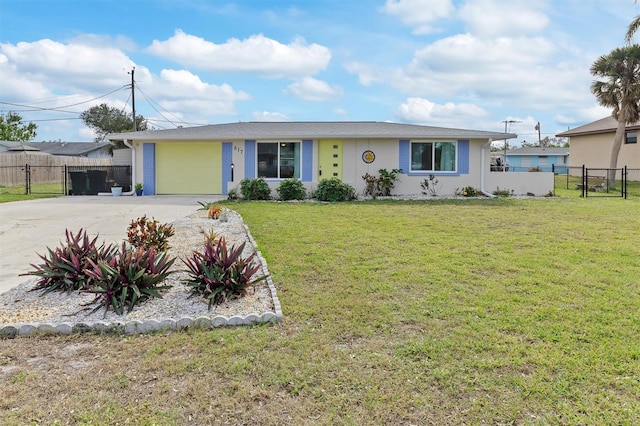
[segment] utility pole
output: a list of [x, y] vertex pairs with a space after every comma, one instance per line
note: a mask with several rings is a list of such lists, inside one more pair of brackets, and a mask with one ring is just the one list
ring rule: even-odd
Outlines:
[[541, 128], [540, 123], [538, 120], [536, 127], [535, 125], [535, 130], [537, 130], [538, 134], [538, 142], [539, 140], [538, 146], [541, 147]]
[[133, 132], [137, 131], [136, 119], [135, 100], [135, 82], [134, 77], [135, 67], [133, 67], [130, 73], [131, 75], [131, 88], [132, 100], [133, 128]]
[[502, 121], [505, 125], [505, 139], [504, 152], [503, 171], [507, 172], [507, 162], [506, 158], [508, 147], [508, 140], [506, 137], [507, 130], [507, 126], [513, 123], [521, 123], [521, 121], [513, 120], [504, 120]]

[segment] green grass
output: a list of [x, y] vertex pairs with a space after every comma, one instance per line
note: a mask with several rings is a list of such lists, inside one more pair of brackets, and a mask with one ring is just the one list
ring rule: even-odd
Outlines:
[[[338, 204], [253, 202], [226, 204], [243, 216], [269, 264], [285, 316], [282, 324], [137, 336], [68, 336], [0, 341], [1, 360], [43, 353], [56, 354], [49, 369], [28, 362], [10, 373], [0, 404], [0, 420], [5, 424], [48, 423], [57, 418], [61, 423], [220, 424], [639, 424], [640, 366], [640, 295], [637, 280], [640, 275], [638, 199], [583, 199], [575, 195], [541, 199], [496, 199], [413, 202], [375, 201]], [[63, 351], [71, 345], [85, 348], [66, 358]], [[89, 363], [86, 369], [65, 367], [74, 360]]]
[[15, 201], [20, 201], [34, 199], [55, 197], [64, 195], [64, 191], [61, 183], [49, 183], [45, 184], [34, 184], [31, 188], [31, 194], [25, 194], [25, 186], [23, 185], [6, 187], [8, 186], [0, 186], [0, 203]]

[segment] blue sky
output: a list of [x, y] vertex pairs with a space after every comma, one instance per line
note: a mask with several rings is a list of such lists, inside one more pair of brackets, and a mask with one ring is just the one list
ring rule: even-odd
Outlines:
[[0, 112], [17, 111], [26, 119], [39, 125], [36, 140], [92, 141], [95, 135], [78, 120], [79, 113], [102, 102], [131, 111], [130, 72], [135, 66], [136, 112], [145, 116], [157, 129], [241, 121], [325, 121], [342, 120], [389, 121], [468, 129], [505, 131], [505, 120], [516, 120], [507, 129], [519, 135], [518, 140], [537, 141], [535, 124], [541, 122], [542, 138], [605, 117], [611, 112], [600, 107], [588, 89], [593, 79], [588, 68], [598, 57], [622, 45], [628, 23], [640, 12], [640, 5], [631, 0], [364, 0], [220, 1], [190, 0], [0, 0]]

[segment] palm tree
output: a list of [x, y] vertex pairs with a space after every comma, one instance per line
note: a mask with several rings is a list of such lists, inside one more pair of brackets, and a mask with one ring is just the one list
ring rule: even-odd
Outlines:
[[633, 37], [640, 27], [640, 14], [638, 17], [637, 15], [629, 25], [628, 30], [625, 36], [625, 42], [628, 44], [632, 43], [631, 42]]
[[599, 57], [592, 65], [590, 71], [597, 78], [604, 79], [594, 81], [591, 86], [591, 90], [595, 95], [601, 106], [613, 108], [612, 115], [617, 121], [617, 126], [611, 153], [609, 170], [607, 178], [608, 189], [615, 189], [615, 170], [617, 166], [618, 154], [625, 136], [626, 125], [636, 123], [640, 118], [640, 45], [636, 44], [614, 49], [611, 53]]
[[[637, 15], [629, 25], [628, 30], [625, 36], [625, 41], [627, 44], [631, 44], [632, 39], [635, 34], [640, 28], [640, 14], [638, 17]], [[634, 2], [637, 3], [637, 0]]]

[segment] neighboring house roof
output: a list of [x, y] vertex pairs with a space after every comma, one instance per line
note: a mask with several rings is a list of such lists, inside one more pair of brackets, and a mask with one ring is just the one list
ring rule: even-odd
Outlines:
[[[567, 137], [607, 133], [615, 132], [617, 127], [617, 121], [611, 116], [604, 118], [570, 130], [557, 134], [556, 137]], [[635, 124], [626, 126], [626, 130], [636, 130], [640, 129], [640, 123], [635, 123]]]
[[0, 141], [0, 146], [4, 146], [10, 150], [21, 150], [16, 148], [20, 146], [29, 147], [28, 151], [33, 151], [35, 150], [54, 155], [79, 156], [84, 156], [95, 151], [103, 150], [111, 144], [109, 141], [97, 142], [24, 142]]
[[111, 134], [107, 137], [111, 140], [142, 140], [155, 141], [164, 140], [249, 139], [282, 139], [301, 138], [305, 139], [330, 138], [406, 138], [410, 139], [421, 138], [475, 138], [499, 140], [517, 138], [516, 134], [497, 132], [457, 129], [385, 122], [240, 122], [172, 129]]
[[48, 153], [41, 152], [38, 148], [30, 146], [28, 143], [19, 142], [11, 141], [1, 141], [0, 146], [5, 148], [2, 152], [12, 153], [27, 152], [31, 154], [46, 154]]
[[524, 147], [522, 148], [517, 148], [509, 150], [506, 153], [507, 156], [515, 155], [524, 156], [569, 156], [569, 148], [558, 148], [536, 147]]

